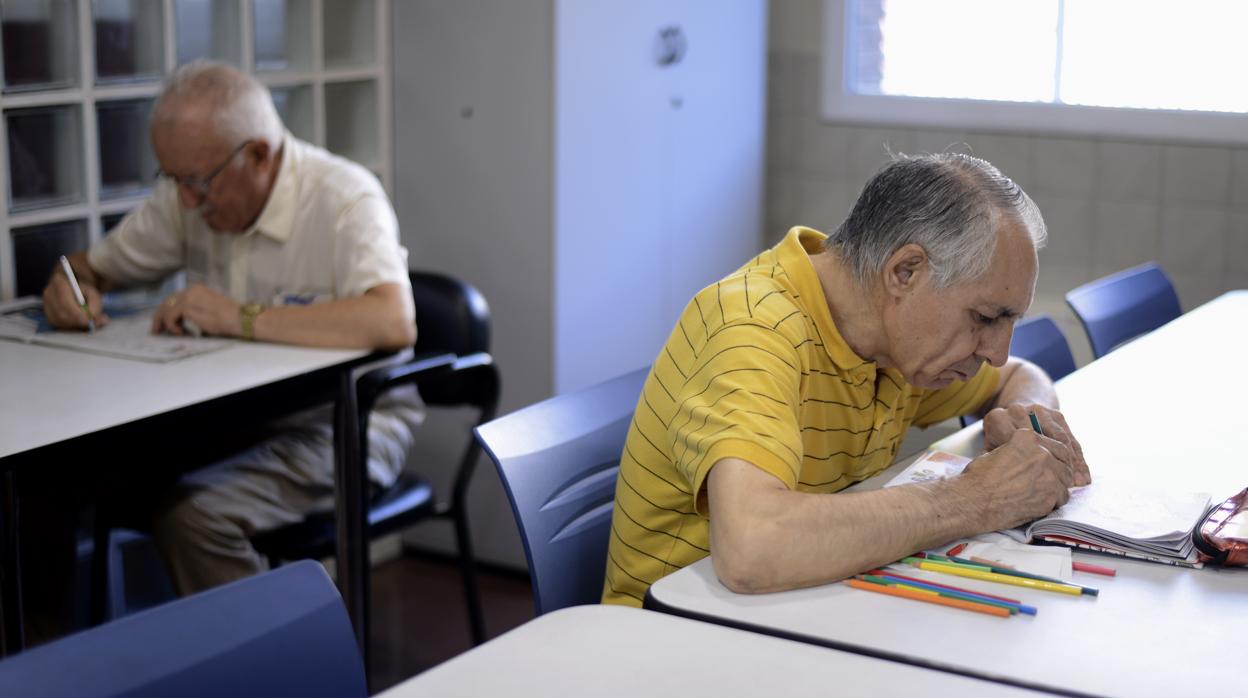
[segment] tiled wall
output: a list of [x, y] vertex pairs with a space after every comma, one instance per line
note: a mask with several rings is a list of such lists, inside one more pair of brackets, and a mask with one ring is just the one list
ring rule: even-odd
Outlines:
[[888, 151], [910, 153], [954, 149], [985, 158], [1023, 186], [1041, 208], [1050, 232], [1049, 246], [1041, 252], [1041, 271], [1033, 311], [1054, 314], [1070, 340], [1080, 366], [1091, 357], [1078, 322], [1065, 307], [1063, 293], [1079, 284], [1144, 261], [1157, 260], [1174, 281], [1185, 311], [1233, 288], [1248, 288], [1248, 148], [1074, 138], [1036, 133], [994, 133], [894, 128], [824, 123], [819, 117], [822, 0], [772, 0], [769, 55], [767, 245], [782, 236], [789, 226], [800, 223], [828, 231], [844, 218], [863, 183], [888, 157]]

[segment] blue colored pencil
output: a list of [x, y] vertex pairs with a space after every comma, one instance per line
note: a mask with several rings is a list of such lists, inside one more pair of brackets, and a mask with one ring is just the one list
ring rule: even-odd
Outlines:
[[881, 570], [870, 576], [877, 576], [891, 581], [897, 584], [912, 586], [977, 602], [1011, 608], [1017, 612], [1029, 615], [1036, 615], [1038, 611], [1035, 607], [1019, 603], [1002, 600], [998, 597], [991, 597], [968, 590], [957, 588], [951, 588], [946, 585], [936, 585], [917, 581], [912, 578], [902, 578]]

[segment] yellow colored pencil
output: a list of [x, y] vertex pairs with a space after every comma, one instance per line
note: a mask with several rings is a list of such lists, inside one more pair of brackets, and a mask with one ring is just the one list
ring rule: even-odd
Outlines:
[[923, 561], [916, 565], [921, 569], [985, 581], [1007, 584], [1072, 595], [1081, 595], [1082, 591], [1079, 587], [1063, 584], [976, 570], [960, 566]]
[[855, 579], [849, 579], [845, 582], [854, 588], [920, 601], [1001, 617], [1009, 617], [1011, 613], [1005, 608], [945, 597], [935, 593], [916, 589], [904, 589], [893, 586], [880, 585]]

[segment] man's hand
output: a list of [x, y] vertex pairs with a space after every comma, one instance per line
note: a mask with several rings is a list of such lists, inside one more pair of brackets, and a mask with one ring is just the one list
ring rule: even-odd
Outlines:
[[183, 291], [171, 295], [164, 300], [153, 316], [151, 329], [153, 333], [165, 332], [175, 335], [190, 334], [192, 326], [204, 334], [219, 336], [240, 336], [241, 330], [240, 305], [228, 297], [202, 284], [196, 284]]
[[[78, 302], [68, 280], [58, 267], [52, 274], [42, 294], [45, 315], [52, 326], [62, 329], [76, 329], [85, 330], [88, 326], [88, 317]], [[103, 312], [101, 292], [93, 285], [79, 278], [80, 288], [98, 328], [108, 323], [108, 319]]]
[[1016, 429], [1004, 444], [969, 463], [959, 480], [969, 504], [982, 508], [983, 521], [989, 531], [1013, 527], [1046, 515], [1069, 500], [1069, 489], [1075, 482], [1074, 454], [1064, 443], [1035, 433], [1028, 424], [1027, 429]]
[[1013, 403], [1007, 406], [993, 409], [984, 416], [983, 425], [986, 451], [992, 451], [1012, 438], [1014, 432], [1021, 429], [1032, 430], [1029, 414], [1034, 412], [1040, 424], [1045, 436], [1064, 444], [1071, 455], [1069, 464], [1073, 469], [1073, 486], [1082, 486], [1091, 483], [1090, 471], [1084, 458], [1081, 446], [1070, 430], [1063, 415], [1059, 411], [1040, 404]]

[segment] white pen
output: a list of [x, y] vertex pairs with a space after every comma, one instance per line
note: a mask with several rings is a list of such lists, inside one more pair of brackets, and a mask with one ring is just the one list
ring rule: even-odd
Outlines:
[[84, 295], [74, 273], [71, 265], [66, 257], [62, 255], [59, 260], [63, 270], [70, 284], [76, 300], [87, 316], [88, 322], [88, 332], [95, 332], [95, 321]]

